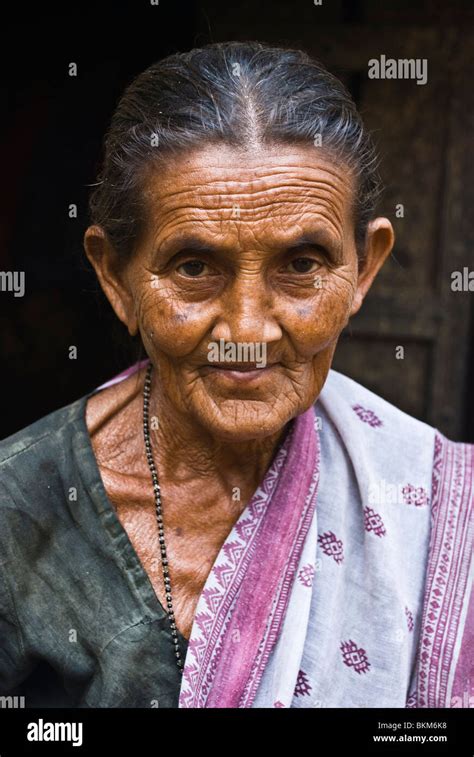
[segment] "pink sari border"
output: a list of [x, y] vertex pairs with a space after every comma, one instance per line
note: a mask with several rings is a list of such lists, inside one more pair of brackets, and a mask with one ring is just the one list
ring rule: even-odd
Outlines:
[[202, 595], [207, 606], [196, 614], [185, 664], [180, 701], [180, 707], [247, 708], [251, 706], [267, 661], [282, 626], [303, 545], [314, 513], [319, 469], [319, 441], [314, 425], [314, 410], [311, 408], [293, 421], [293, 426], [268, 471], [263, 482], [233, 528], [217, 559]]
[[435, 708], [457, 706], [454, 697], [471, 697], [473, 682], [473, 661], [474, 655], [472, 598], [469, 593], [472, 582], [473, 521], [472, 515], [474, 455], [474, 446], [450, 441], [438, 433], [435, 438], [432, 492], [431, 533], [416, 685], [416, 706]]

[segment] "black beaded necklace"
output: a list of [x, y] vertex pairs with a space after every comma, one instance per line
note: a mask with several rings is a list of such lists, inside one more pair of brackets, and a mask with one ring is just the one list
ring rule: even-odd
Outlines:
[[149, 426], [149, 409], [151, 386], [152, 363], [150, 362], [147, 368], [144, 385], [143, 396], [143, 425], [144, 437], [147, 461], [150, 469], [156, 508], [156, 515], [158, 524], [162, 566], [166, 597], [167, 612], [170, 622], [177, 664], [181, 674], [183, 673], [183, 662], [179, 647], [178, 633], [173, 608], [168, 563], [165, 544], [162, 512], [161, 503], [161, 494], [156, 467], [154, 462], [153, 457]]

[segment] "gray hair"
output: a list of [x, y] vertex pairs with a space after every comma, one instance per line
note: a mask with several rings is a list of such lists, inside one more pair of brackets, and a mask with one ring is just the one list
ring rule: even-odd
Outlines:
[[353, 211], [355, 238], [358, 254], [362, 258], [367, 225], [374, 212], [383, 187], [377, 169], [378, 161], [374, 145], [351, 96], [343, 84], [320, 63], [301, 50], [266, 45], [256, 41], [215, 43], [183, 53], [173, 54], [149, 67], [127, 87], [113, 115], [104, 143], [104, 158], [97, 184], [90, 198], [91, 221], [103, 228], [120, 259], [126, 262], [132, 254], [146, 222], [141, 193], [143, 179], [149, 167], [193, 147], [223, 143], [242, 151], [250, 147], [280, 144], [315, 144], [315, 136], [320, 135], [323, 150], [348, 167], [357, 180]]

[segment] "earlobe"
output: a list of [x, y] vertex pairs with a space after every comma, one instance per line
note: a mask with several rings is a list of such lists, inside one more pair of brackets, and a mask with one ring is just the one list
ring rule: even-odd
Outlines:
[[84, 237], [84, 246], [87, 257], [94, 269], [102, 289], [118, 318], [127, 328], [131, 336], [135, 336], [139, 330], [132, 296], [123, 273], [123, 268], [117, 265], [117, 255], [101, 226], [93, 225], [86, 230]]
[[377, 274], [385, 262], [390, 253], [393, 248], [395, 236], [391, 222], [387, 218], [379, 217], [370, 222], [367, 227], [364, 255], [364, 265], [359, 271], [357, 287], [351, 310], [351, 316], [358, 312]]
[[362, 304], [364, 298], [361, 293], [359, 289], [357, 289], [354, 296], [351, 307], [350, 314], [351, 317], [356, 314], [359, 310]]

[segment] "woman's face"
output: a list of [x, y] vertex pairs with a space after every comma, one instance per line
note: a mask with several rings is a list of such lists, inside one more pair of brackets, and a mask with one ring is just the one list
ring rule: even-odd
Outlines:
[[170, 403], [217, 438], [236, 441], [260, 438], [277, 433], [290, 419], [306, 410], [319, 395], [329, 370], [340, 333], [359, 306], [376, 273], [393, 245], [393, 231], [387, 219], [377, 219], [369, 228], [366, 265], [359, 277], [352, 210], [354, 187], [350, 172], [311, 147], [281, 147], [240, 154], [228, 146], [211, 146], [174, 160], [164, 169], [151, 173], [144, 188], [149, 225], [131, 261], [118, 274], [112, 266], [113, 251], [105, 244], [92, 254], [90, 239], [98, 234], [95, 226], [86, 232], [86, 248], [112, 305], [133, 334], [139, 329], [145, 348], [158, 371]]

